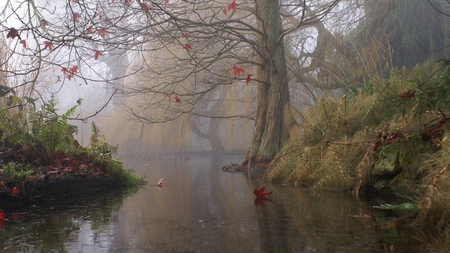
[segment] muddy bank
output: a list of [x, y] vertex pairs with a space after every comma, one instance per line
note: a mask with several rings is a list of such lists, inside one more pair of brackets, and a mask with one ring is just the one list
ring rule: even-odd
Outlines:
[[45, 201], [59, 201], [74, 197], [79, 197], [100, 194], [105, 192], [114, 191], [124, 188], [124, 185], [119, 180], [110, 178], [109, 176], [99, 174], [97, 175], [86, 175], [82, 176], [78, 175], [63, 175], [56, 178], [44, 179], [36, 180], [27, 182], [16, 188], [18, 192], [0, 191], [0, 201], [2, 208], [9, 206], [34, 203]]

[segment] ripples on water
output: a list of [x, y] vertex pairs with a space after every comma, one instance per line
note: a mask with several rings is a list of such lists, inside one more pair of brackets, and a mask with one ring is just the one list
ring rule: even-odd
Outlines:
[[[317, 192], [295, 188], [289, 186], [268, 184], [267, 189], [274, 192], [270, 197], [274, 202], [264, 202], [265, 206], [254, 206], [253, 189], [264, 184], [259, 180], [249, 180], [246, 174], [222, 172], [221, 167], [232, 162], [239, 163], [241, 156], [196, 156], [181, 162], [177, 160], [126, 161], [127, 167], [135, 169], [138, 175], [147, 177], [149, 184], [130, 192], [118, 192], [59, 203], [48, 202], [6, 211], [8, 219], [0, 229], [0, 252], [234, 252], [419, 252], [420, 247], [413, 240], [408, 227], [399, 227], [393, 218], [378, 210], [373, 210], [369, 204], [354, 199], [344, 194], [330, 191]], [[167, 185], [161, 188], [151, 185], [163, 177]]]

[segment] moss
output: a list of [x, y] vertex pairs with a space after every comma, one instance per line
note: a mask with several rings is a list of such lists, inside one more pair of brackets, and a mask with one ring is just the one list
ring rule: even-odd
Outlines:
[[399, 160], [399, 155], [401, 152], [401, 143], [395, 143], [391, 144], [382, 147], [378, 154], [377, 160], [375, 162], [371, 174], [373, 177], [382, 178], [392, 178], [397, 175], [402, 171]]
[[407, 136], [407, 137], [403, 143], [402, 142], [402, 147], [399, 156], [399, 162], [401, 167], [405, 169], [406, 172], [412, 175], [417, 174], [413, 172], [418, 169], [418, 167], [423, 159], [424, 159], [425, 155], [430, 154], [435, 152], [439, 149], [428, 142], [424, 141], [422, 135], [418, 133]]

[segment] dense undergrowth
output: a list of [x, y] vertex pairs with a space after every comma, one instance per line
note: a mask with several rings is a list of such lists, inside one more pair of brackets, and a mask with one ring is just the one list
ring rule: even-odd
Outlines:
[[357, 198], [372, 193], [383, 193], [400, 194], [414, 201], [419, 210], [415, 212], [417, 225], [429, 229], [429, 234], [450, 235], [450, 170], [450, 145], [448, 136], [450, 125], [450, 61], [431, 62], [431, 61], [410, 70], [403, 68], [393, 69], [389, 79], [373, 77], [370, 83], [339, 98], [324, 97], [316, 105], [298, 113], [301, 124], [291, 131], [291, 140], [281, 153], [275, 158], [266, 176], [268, 180], [290, 183], [312, 188], [329, 188], [352, 192]]
[[132, 170], [125, 169], [121, 161], [111, 158], [113, 154], [117, 148], [107, 143], [105, 137], [99, 133], [98, 127], [93, 123], [89, 147], [81, 147], [73, 136], [77, 131], [76, 126], [70, 125], [67, 118], [72, 116], [81, 102], [70, 109], [62, 115], [57, 114], [56, 102], [53, 97], [41, 107], [36, 106], [34, 100], [26, 97], [20, 98], [11, 92], [4, 92], [0, 98], [0, 120], [0, 192], [5, 192], [14, 197], [25, 199], [33, 199], [38, 197], [35, 186], [37, 181], [46, 182], [54, 180], [58, 180], [78, 178], [82, 179], [93, 175], [113, 182], [118, 186], [130, 186], [145, 182], [142, 178], [135, 175]]

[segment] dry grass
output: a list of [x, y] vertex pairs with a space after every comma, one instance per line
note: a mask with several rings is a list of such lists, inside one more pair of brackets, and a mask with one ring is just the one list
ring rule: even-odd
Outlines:
[[[321, 187], [353, 191], [357, 196], [365, 192], [370, 180], [370, 172], [377, 155], [373, 148], [373, 144], [377, 139], [377, 135], [382, 132], [391, 133], [421, 133], [422, 126], [427, 122], [441, 115], [434, 113], [421, 114], [418, 118], [419, 105], [406, 112], [393, 107], [393, 102], [402, 92], [418, 87], [414, 79], [423, 78], [424, 73], [429, 73], [434, 66], [426, 64], [422, 67], [417, 67], [413, 72], [406, 69], [394, 69], [389, 80], [374, 79], [371, 90], [361, 90], [354, 96], [349, 94], [340, 98], [327, 97], [320, 99], [314, 107], [310, 107], [300, 112], [302, 121], [300, 135], [292, 137], [291, 141], [279, 155], [274, 159], [271, 169], [266, 176], [268, 180], [285, 182], [308, 187]], [[424, 172], [408, 173], [412, 177], [416, 177]]]

